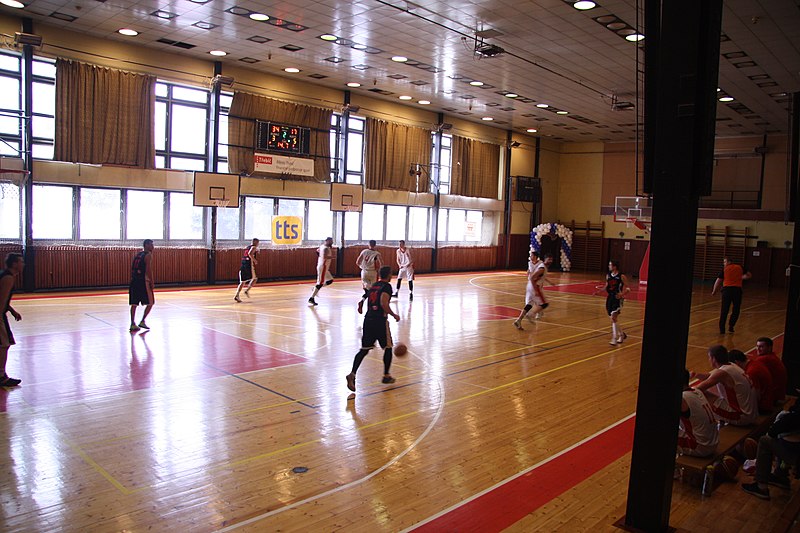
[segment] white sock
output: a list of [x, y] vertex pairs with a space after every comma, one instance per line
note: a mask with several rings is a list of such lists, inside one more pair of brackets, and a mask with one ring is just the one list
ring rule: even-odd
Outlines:
[[612, 338], [615, 339], [618, 337], [618, 327], [616, 323], [612, 323]]

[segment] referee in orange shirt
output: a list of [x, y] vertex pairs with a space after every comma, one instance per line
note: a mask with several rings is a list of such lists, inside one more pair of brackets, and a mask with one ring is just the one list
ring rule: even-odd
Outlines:
[[719, 322], [719, 330], [720, 334], [725, 334], [725, 325], [728, 313], [732, 304], [733, 308], [728, 325], [728, 332], [733, 334], [735, 325], [738, 319], [740, 312], [742, 297], [742, 282], [752, 277], [750, 273], [744, 270], [742, 266], [734, 263], [727, 257], [723, 257], [723, 270], [716, 279], [711, 293], [713, 295], [722, 287], [721, 291], [722, 297], [721, 310]]

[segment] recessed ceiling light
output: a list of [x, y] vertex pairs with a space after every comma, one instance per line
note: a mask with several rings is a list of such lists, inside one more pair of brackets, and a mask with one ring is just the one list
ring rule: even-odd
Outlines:
[[517, 98], [519, 95], [515, 93], [506, 93], [504, 96], [508, 98]]
[[529, 128], [525, 130], [527, 131], [525, 132], [532, 133], [536, 133], [538, 130], [534, 128]]
[[0, 3], [9, 7], [16, 8], [20, 9], [25, 7], [26, 6], [22, 3], [18, 1], [14, 0], [0, 0]]
[[472, 86], [483, 86], [484, 84], [483, 82], [475, 80], [469, 83]]
[[368, 47], [366, 45], [360, 44], [353, 44], [352, 47], [353, 49], [360, 50], [364, 50]]
[[356, 82], [350, 82], [346, 84], [347, 86], [352, 88], [356, 88], [361, 86], [361, 84]]
[[299, 73], [301, 70], [297, 68], [293, 67], [288, 67], [284, 69], [285, 72], [290, 73]]
[[249, 16], [250, 19], [257, 21], [265, 21], [269, 20], [270, 17], [268, 15], [260, 13], [251, 13]]
[[548, 104], [540, 103], [541, 104], [536, 104], [536, 107], [539, 108], [548, 108], [549, 106]]
[[719, 92], [721, 91], [721, 88], [717, 88], [716, 91]]
[[324, 34], [319, 37], [319, 38], [326, 41], [335, 41], [339, 38], [337, 36], [330, 34]]
[[561, 115], [566, 115], [569, 113], [566, 111], [557, 111], [556, 114]]
[[482, 117], [482, 119], [480, 120], [487, 121], [493, 121], [493, 117], [491, 117], [485, 116], [487, 117]]
[[427, 100], [420, 100], [419, 99], [418, 104], [423, 105], [429, 105], [431, 102]]
[[589, 0], [579, 0], [573, 4], [573, 8], [580, 10], [588, 10], [592, 9], [598, 5], [594, 2]]
[[408, 61], [408, 58], [404, 56], [393, 56], [391, 59], [392, 61], [397, 62], [403, 63]]
[[[118, 30], [118, 34], [119, 33], [126, 36], [134, 36], [138, 35], [139, 32], [135, 30], [127, 28], [122, 28]], [[4, 1], [5, 0], [0, 0], [0, 1]]]
[[730, 96], [722, 96], [724, 97], [720, 97], [719, 100], [721, 102], [729, 102], [734, 101], [734, 98]]
[[208, 53], [214, 56], [226, 56], [227, 54], [227, 52], [220, 50], [213, 50]]
[[628, 35], [624, 38], [627, 40], [631, 42], [638, 42], [644, 39], [645, 37], [644, 35], [637, 33], [633, 33], [635, 34]]
[[412, 96], [406, 95], [402, 95], [398, 97], [400, 98], [398, 99], [403, 100], [412, 100]]

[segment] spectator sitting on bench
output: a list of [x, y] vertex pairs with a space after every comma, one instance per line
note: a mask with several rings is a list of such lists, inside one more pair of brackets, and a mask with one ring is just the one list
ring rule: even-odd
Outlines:
[[[768, 484], [785, 489], [790, 489], [790, 481], [787, 471], [780, 468], [781, 461], [790, 467], [794, 467], [797, 476], [797, 464], [800, 457], [800, 407], [796, 402], [786, 411], [779, 413], [775, 421], [770, 427], [766, 435], [759, 438], [757, 451], [755, 481], [751, 483], [742, 483], [742, 489], [746, 492], [763, 499], [770, 499]], [[773, 459], [778, 459], [778, 467], [773, 471]]]
[[731, 362], [743, 369], [753, 385], [758, 395], [758, 409], [761, 414], [771, 414], [775, 405], [774, 389], [771, 375], [769, 369], [760, 358], [756, 357], [750, 359], [740, 350], [733, 349], [729, 351], [729, 357]]
[[696, 389], [704, 392], [710, 404], [713, 411], [719, 420], [733, 425], [742, 426], [753, 424], [758, 416], [757, 395], [749, 379], [741, 368], [731, 363], [729, 357], [727, 349], [721, 345], [713, 345], [708, 350], [709, 362], [713, 369], [710, 374], [697, 374], [693, 376], [703, 381], [695, 385]]
[[685, 455], [704, 457], [711, 455], [715, 452], [719, 441], [719, 431], [717, 421], [705, 396], [702, 392], [690, 387], [689, 382], [690, 376], [689, 371], [685, 370], [678, 438], [678, 452]]
[[756, 341], [757, 356], [751, 358], [764, 364], [768, 369], [771, 374], [774, 394], [773, 395], [775, 401], [782, 402], [785, 400], [785, 394], [787, 389], [788, 377], [786, 368], [783, 362], [773, 351], [773, 342], [771, 338], [767, 337], [759, 337]]

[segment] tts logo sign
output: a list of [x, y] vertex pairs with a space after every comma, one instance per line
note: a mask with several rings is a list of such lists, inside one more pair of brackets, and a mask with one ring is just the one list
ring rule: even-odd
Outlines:
[[278, 245], [301, 244], [302, 238], [303, 218], [294, 216], [272, 216], [272, 243]]

